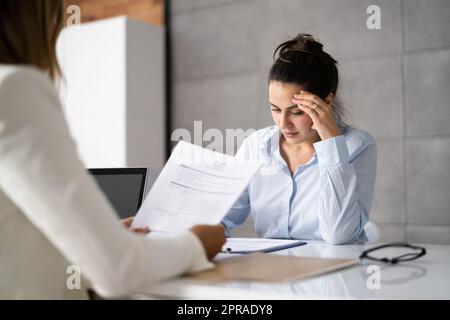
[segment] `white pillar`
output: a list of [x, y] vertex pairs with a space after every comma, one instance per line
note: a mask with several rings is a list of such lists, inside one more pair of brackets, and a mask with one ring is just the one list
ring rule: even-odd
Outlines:
[[58, 42], [58, 54], [66, 84], [61, 93], [65, 111], [71, 132], [77, 142], [80, 156], [88, 167], [109, 167], [142, 166], [161, 168], [165, 161], [165, 146], [164, 55], [164, 40], [162, 27], [131, 20], [125, 17], [119, 17], [66, 28], [62, 33]]

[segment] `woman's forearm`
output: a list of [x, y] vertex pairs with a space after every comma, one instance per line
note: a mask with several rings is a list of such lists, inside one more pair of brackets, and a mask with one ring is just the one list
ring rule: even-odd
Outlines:
[[374, 172], [376, 169], [376, 153], [375, 158], [371, 155], [375, 149], [374, 146], [369, 145], [361, 151], [355, 159], [351, 160], [344, 137], [340, 136], [335, 138], [327, 140], [315, 145], [318, 154], [320, 175], [319, 220], [319, 228], [322, 235], [323, 239], [333, 244], [341, 244], [351, 242], [357, 239], [363, 231], [365, 225], [369, 218], [369, 213], [375, 177]]

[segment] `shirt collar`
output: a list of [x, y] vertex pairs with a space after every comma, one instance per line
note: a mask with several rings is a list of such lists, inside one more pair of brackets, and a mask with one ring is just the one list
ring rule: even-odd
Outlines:
[[[260, 140], [259, 148], [262, 150], [267, 159], [276, 160], [277, 165], [279, 169], [284, 169], [288, 170], [284, 161], [281, 156], [279, 147], [280, 147], [279, 143], [280, 139], [280, 131], [276, 125], [269, 127], [267, 131], [263, 135]], [[317, 160], [317, 155], [315, 152], [313, 156], [308, 162], [302, 166], [307, 167], [314, 164]]]
[[270, 151], [277, 147], [279, 143], [280, 133], [279, 129], [275, 126], [272, 126], [268, 128], [268, 129], [263, 135], [260, 140], [259, 148], [269, 152], [268, 156], [272, 152]]
[[260, 139], [260, 143], [259, 147], [266, 159], [266, 162], [273, 166], [274, 165], [281, 171], [285, 172], [288, 174], [290, 174], [285, 162], [282, 158], [280, 152], [279, 146], [280, 136], [280, 132], [277, 126], [273, 126], [268, 128], [268, 130], [264, 133]]

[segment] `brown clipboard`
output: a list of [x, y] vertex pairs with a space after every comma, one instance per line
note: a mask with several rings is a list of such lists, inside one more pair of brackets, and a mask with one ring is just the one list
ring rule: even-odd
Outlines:
[[212, 282], [223, 282], [245, 280], [271, 282], [277, 282], [295, 280], [316, 276], [349, 267], [357, 264], [359, 260], [345, 259], [334, 259], [311, 257], [289, 256], [259, 253], [252, 254], [220, 260], [214, 269], [187, 276], [191, 279]]

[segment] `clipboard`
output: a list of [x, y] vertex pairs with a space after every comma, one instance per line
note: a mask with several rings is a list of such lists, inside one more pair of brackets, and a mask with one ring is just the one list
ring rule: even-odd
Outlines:
[[272, 239], [248, 238], [228, 238], [225, 244], [222, 249], [222, 253], [239, 254], [248, 254], [260, 252], [261, 253], [268, 253], [304, 245], [308, 243], [300, 240]]
[[272, 254], [256, 253], [255, 254], [236, 256], [218, 261], [214, 269], [194, 274], [189, 275], [189, 279], [208, 282], [251, 281], [276, 282], [299, 280], [328, 273], [350, 267], [358, 264], [360, 260], [354, 259], [337, 259], [310, 257], [292, 256], [288, 256]]

